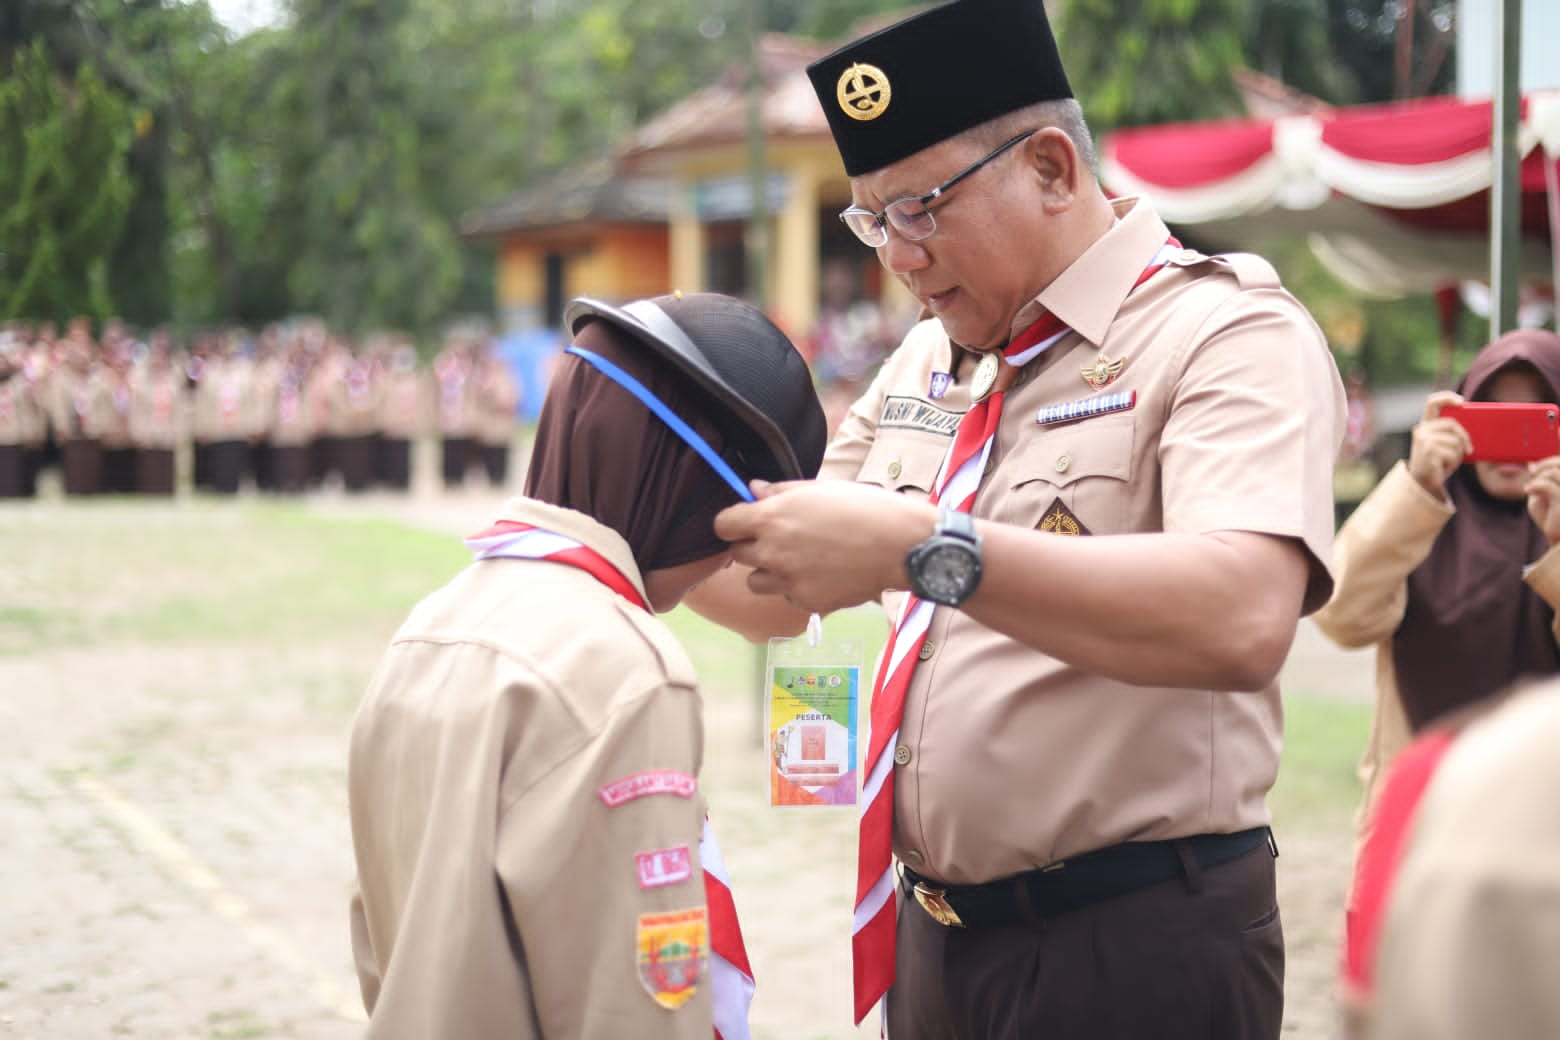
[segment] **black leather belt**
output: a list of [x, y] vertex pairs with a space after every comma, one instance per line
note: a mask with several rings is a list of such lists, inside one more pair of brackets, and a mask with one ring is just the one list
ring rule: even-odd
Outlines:
[[1163, 841], [1124, 843], [1093, 851], [1041, 869], [977, 885], [947, 887], [903, 867], [906, 893], [940, 924], [959, 927], [982, 927], [1056, 916], [1146, 886], [1184, 876], [1183, 853], [1205, 869], [1222, 864], [1265, 844], [1278, 854], [1267, 826], [1229, 834], [1210, 834]]

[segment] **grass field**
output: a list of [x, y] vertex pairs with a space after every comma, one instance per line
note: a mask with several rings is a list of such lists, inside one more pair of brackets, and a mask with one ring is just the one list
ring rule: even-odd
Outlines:
[[[328, 513], [304, 504], [191, 500], [152, 504], [110, 499], [83, 504], [46, 502], [0, 509], [0, 721], [16, 738], [0, 808], [14, 839], [0, 869], [0, 1019], [24, 1037], [344, 1037], [358, 1034], [343, 906], [352, 877], [345, 816], [345, 736], [355, 704], [383, 645], [412, 604], [467, 563], [458, 538], [380, 516]], [[853, 887], [854, 815], [847, 811], [772, 811], [765, 807], [758, 690], [763, 651], [685, 611], [667, 617], [693, 657], [707, 691], [705, 787], [732, 873], [760, 985], [753, 1016], [757, 1035], [768, 1040], [857, 1036], [848, 1026], [848, 905]], [[1288, 1036], [1329, 1036], [1333, 949], [1357, 792], [1353, 771], [1368, 723], [1368, 708], [1358, 703], [1292, 696], [1286, 703], [1287, 749], [1272, 802], [1283, 854], [1278, 862], [1291, 960]], [[887, 628], [875, 610], [856, 610], [829, 618], [827, 630], [879, 645]]]

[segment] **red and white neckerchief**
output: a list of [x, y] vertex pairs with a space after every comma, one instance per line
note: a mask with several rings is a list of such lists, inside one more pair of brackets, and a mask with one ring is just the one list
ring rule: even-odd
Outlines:
[[451, 357], [436, 363], [436, 374], [439, 387], [440, 411], [452, 419], [457, 416], [464, 402], [465, 386], [468, 374], [466, 364], [458, 359]]
[[[749, 1013], [755, 986], [723, 858], [707, 816], [702, 827], [700, 846], [709, 919], [711, 949], [710, 964], [715, 1040], [750, 1040]], [[465, 540], [479, 560], [500, 557], [546, 560], [581, 568], [634, 605], [648, 611], [650, 607], [633, 583], [600, 553], [574, 539], [526, 523], [504, 520]]]
[[283, 424], [291, 424], [296, 418], [300, 410], [300, 382], [295, 370], [290, 366], [283, 370], [278, 389], [278, 417]]
[[242, 374], [235, 364], [229, 363], [218, 376], [219, 410], [224, 427], [230, 429], [236, 425], [241, 388], [239, 384]]
[[[935, 605], [906, 593], [894, 630], [878, 663], [871, 705], [871, 726], [861, 803], [857, 883], [852, 940], [855, 1021], [858, 1025], [891, 987], [895, 976], [896, 901], [892, 852], [894, 755], [905, 699]], [[1004, 391], [999, 389], [973, 404], [962, 418], [933, 486], [930, 502], [948, 504], [962, 512], [970, 513], [1000, 420]], [[1013, 339], [1002, 351], [1006, 364], [1018, 369], [1043, 353], [1072, 330], [1049, 311]], [[1162, 268], [1180, 246], [1172, 237], [1156, 254], [1134, 285], [1134, 289]]]
[[349, 405], [353, 410], [360, 411], [364, 409], [371, 386], [371, 374], [370, 365], [367, 360], [357, 360], [350, 365], [347, 372], [346, 385]]
[[707, 816], [703, 826], [700, 845], [711, 934], [711, 974], [714, 1032], [715, 1040], [751, 1040], [749, 1014], [755, 986], [724, 862]]
[[170, 420], [172, 413], [174, 388], [166, 378], [153, 384], [153, 416], [157, 423], [164, 424]]
[[79, 436], [85, 436], [88, 427], [87, 418], [90, 405], [90, 387], [85, 376], [76, 385], [73, 395], [73, 420], [74, 432]]

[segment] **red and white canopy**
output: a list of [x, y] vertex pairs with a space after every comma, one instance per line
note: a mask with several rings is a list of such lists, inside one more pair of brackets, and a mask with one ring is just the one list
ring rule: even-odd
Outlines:
[[[1438, 97], [1269, 119], [1167, 125], [1115, 131], [1101, 141], [1101, 179], [1112, 194], [1148, 196], [1165, 220], [1220, 248], [1258, 248], [1275, 237], [1303, 235], [1326, 265], [1356, 291], [1384, 297], [1431, 291], [1488, 276], [1489, 190], [1493, 173], [1491, 102]], [[1560, 91], [1541, 91], [1524, 96], [1516, 144], [1521, 155], [1522, 261], [1523, 284], [1553, 297], [1556, 276], [1552, 235], [1560, 233]]]

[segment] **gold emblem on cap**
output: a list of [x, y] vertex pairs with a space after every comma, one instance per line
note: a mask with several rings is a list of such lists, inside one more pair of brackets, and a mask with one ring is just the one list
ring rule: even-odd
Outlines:
[[1108, 359], [1103, 353], [1090, 365], [1084, 366], [1079, 370], [1086, 382], [1095, 390], [1101, 389], [1113, 382], [1121, 373], [1125, 364], [1125, 359]]
[[861, 121], [869, 121], [878, 118], [888, 107], [891, 96], [891, 85], [885, 73], [877, 67], [869, 64], [854, 63], [841, 74], [837, 84], [837, 99], [842, 110], [851, 118]]
[[984, 399], [994, 386], [1001, 366], [1001, 357], [996, 351], [983, 353], [972, 378], [971, 387], [972, 400], [977, 401]]

